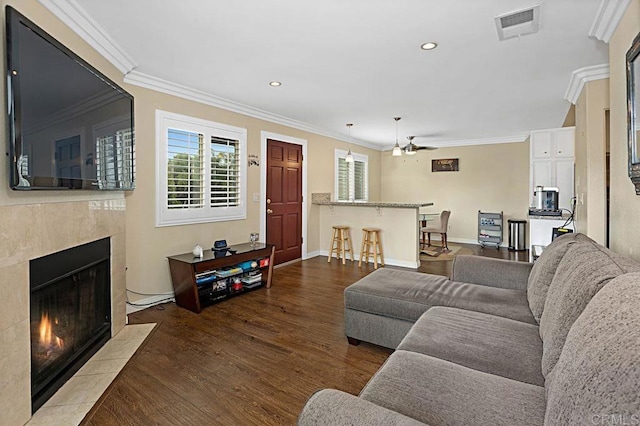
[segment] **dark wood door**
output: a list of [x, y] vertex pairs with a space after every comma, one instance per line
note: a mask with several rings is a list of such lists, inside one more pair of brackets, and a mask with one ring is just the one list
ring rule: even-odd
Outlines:
[[275, 245], [275, 265], [301, 258], [302, 252], [302, 146], [269, 139], [267, 139], [267, 148], [266, 229], [266, 243]]

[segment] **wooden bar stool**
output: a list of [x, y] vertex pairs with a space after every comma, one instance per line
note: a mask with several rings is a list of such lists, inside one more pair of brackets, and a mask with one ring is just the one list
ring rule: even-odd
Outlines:
[[381, 265], [384, 266], [384, 257], [380, 237], [381, 230], [377, 228], [362, 228], [363, 233], [361, 250], [360, 251], [360, 255], [359, 266], [362, 266], [363, 255], [365, 258], [365, 262], [368, 263], [370, 254], [373, 258], [374, 268], [377, 269], [378, 265], [378, 257], [379, 255]]
[[353, 262], [353, 253], [351, 241], [350, 230], [349, 226], [333, 226], [333, 234], [332, 238], [331, 247], [328, 258], [328, 262], [331, 262], [332, 256], [335, 251], [337, 258], [342, 260], [342, 264], [346, 264], [346, 253], [348, 252], [352, 262]]

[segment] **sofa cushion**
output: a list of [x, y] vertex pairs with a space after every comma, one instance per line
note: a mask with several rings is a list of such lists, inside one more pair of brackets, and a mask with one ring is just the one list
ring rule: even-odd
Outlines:
[[554, 367], [560, 355], [570, 328], [595, 294], [612, 279], [625, 273], [640, 271], [640, 266], [636, 261], [619, 255], [592, 241], [582, 241], [571, 246], [558, 266], [556, 273], [549, 289], [547, 299], [540, 323], [540, 330], [543, 343], [542, 372], [545, 377]]
[[541, 318], [547, 296], [548, 289], [556, 272], [558, 266], [570, 246], [576, 242], [579, 234], [570, 233], [559, 237], [546, 247], [534, 264], [530, 273], [527, 285], [527, 296], [530, 309], [535, 319], [539, 324]]
[[298, 419], [297, 425], [302, 426], [351, 425], [358, 424], [372, 426], [378, 425], [391, 426], [419, 426], [424, 424], [408, 417], [347, 393], [332, 389], [324, 389], [313, 394], [306, 403]]
[[344, 296], [346, 308], [415, 322], [428, 308], [435, 306], [447, 306], [487, 313], [530, 323], [536, 323], [529, 309], [525, 290], [513, 290], [451, 281], [445, 277], [415, 272], [382, 268], [370, 274], [345, 289]]
[[404, 351], [395, 351], [359, 395], [364, 399], [432, 426], [449, 425], [543, 425], [545, 407], [545, 393], [544, 388], [477, 371], [443, 360], [417, 353]]
[[396, 349], [416, 352], [452, 362], [473, 369], [544, 387], [544, 379], [541, 372], [542, 344], [537, 326], [488, 314], [446, 307], [433, 307], [420, 317]]
[[571, 424], [640, 424], [640, 273], [622, 275], [612, 280], [596, 294], [570, 330], [559, 360], [546, 378], [547, 408], [545, 423], [550, 425]]

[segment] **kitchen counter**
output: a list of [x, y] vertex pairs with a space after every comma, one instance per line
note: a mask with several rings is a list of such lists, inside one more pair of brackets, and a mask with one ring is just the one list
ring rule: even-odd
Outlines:
[[418, 208], [422, 207], [433, 206], [433, 202], [413, 203], [383, 202], [358, 202], [316, 201], [312, 201], [312, 204], [320, 205], [333, 206], [343, 206], [366, 207], [391, 208]]
[[350, 227], [355, 260], [358, 262], [362, 239], [362, 228], [369, 227], [379, 228], [381, 232], [381, 240], [386, 264], [410, 268], [416, 268], [420, 267], [419, 252], [419, 216], [421, 207], [433, 206], [432, 202], [409, 203], [393, 202], [339, 202], [331, 201], [331, 193], [312, 193], [312, 204], [318, 206], [320, 229], [320, 246], [319, 255], [328, 255], [331, 243], [332, 226], [338, 225]]
[[566, 221], [571, 215], [568, 213], [563, 213], [562, 216], [551, 216], [529, 215], [529, 219], [532, 220], [562, 220]]

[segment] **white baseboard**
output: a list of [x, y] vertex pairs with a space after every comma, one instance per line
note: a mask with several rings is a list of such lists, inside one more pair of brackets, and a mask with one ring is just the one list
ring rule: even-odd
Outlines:
[[309, 252], [308, 252], [306, 257], [302, 260], [305, 260], [313, 258], [321, 255], [321, 253], [318, 249], [317, 251]]
[[[400, 260], [390, 259], [385, 257], [385, 264], [391, 266], [395, 266], [407, 268], [416, 269], [420, 266], [419, 262], [415, 263], [413, 262]], [[318, 255], [324, 256], [328, 256], [329, 251], [325, 250], [319, 250]], [[353, 258], [357, 261], [360, 257], [360, 253], [355, 253]], [[338, 258], [334, 253], [333, 258]], [[367, 263], [373, 264], [373, 260]]]
[[[170, 295], [156, 295], [137, 300], [135, 302], [131, 302], [135, 304], [133, 305], [127, 303], [126, 308], [126, 314], [128, 315], [132, 313], [137, 312], [162, 303], [169, 302], [175, 302], [175, 298]], [[142, 306], [133, 306], [135, 305], [144, 305]]]

